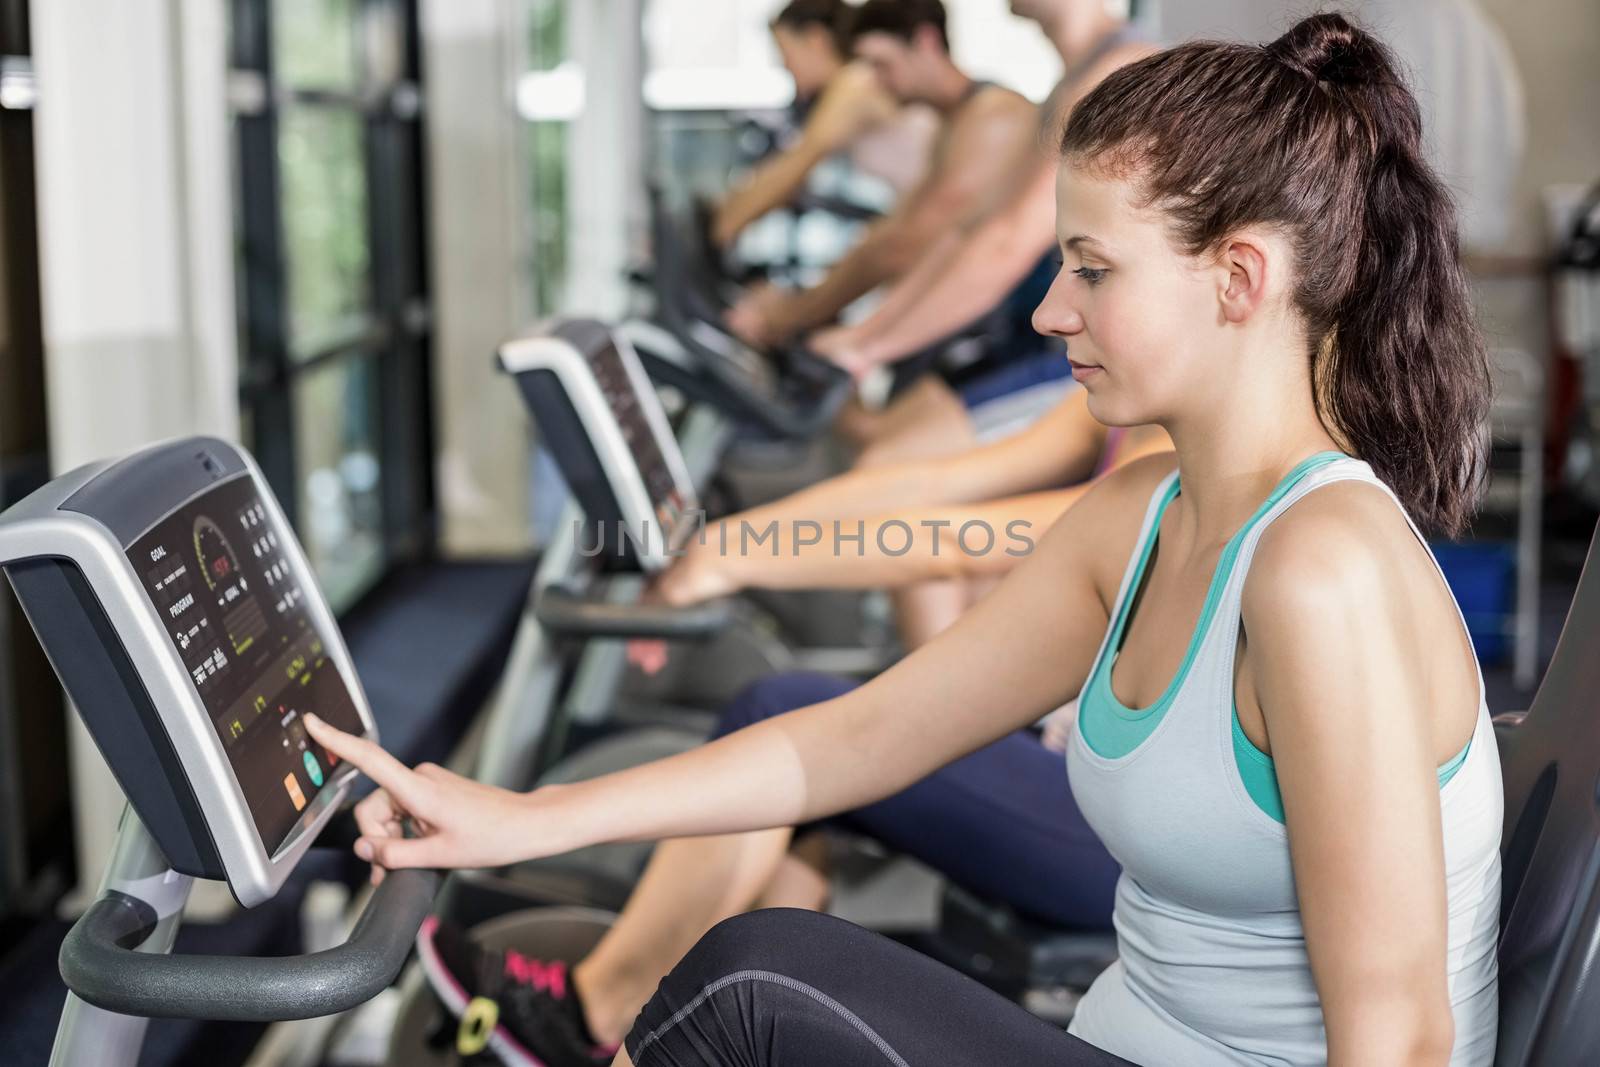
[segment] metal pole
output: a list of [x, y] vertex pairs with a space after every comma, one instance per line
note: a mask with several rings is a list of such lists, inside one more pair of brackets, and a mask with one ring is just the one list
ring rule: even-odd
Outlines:
[[[173, 870], [131, 807], [124, 807], [112, 855], [97, 896], [116, 890], [149, 904], [158, 916], [157, 925], [136, 951], [170, 953], [194, 879]], [[88, 1004], [69, 992], [64, 1006], [50, 1061], [51, 1067], [136, 1067], [149, 1019], [115, 1014]]]

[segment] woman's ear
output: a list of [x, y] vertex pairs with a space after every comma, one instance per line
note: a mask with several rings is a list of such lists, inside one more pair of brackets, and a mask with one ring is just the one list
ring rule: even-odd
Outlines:
[[1228, 323], [1243, 324], [1253, 316], [1267, 300], [1271, 287], [1276, 283], [1281, 261], [1279, 247], [1263, 235], [1247, 231], [1232, 236], [1224, 247], [1218, 262], [1220, 273], [1219, 301], [1222, 315]]

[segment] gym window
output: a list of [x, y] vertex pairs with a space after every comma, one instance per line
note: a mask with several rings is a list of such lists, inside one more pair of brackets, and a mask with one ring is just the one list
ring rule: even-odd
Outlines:
[[531, 188], [530, 246], [524, 275], [528, 287], [526, 295], [535, 314], [547, 314], [561, 306], [567, 261], [566, 178], [570, 123], [582, 112], [584, 91], [582, 70], [568, 60], [567, 37], [567, 0], [526, 0], [524, 12], [527, 51], [524, 68], [517, 87], [517, 111], [523, 121], [526, 171]]
[[[50, 667], [15, 601], [9, 583], [0, 580], [0, 955], [31, 930], [76, 879], [65, 705]], [[27, 0], [0, 0], [0, 511], [48, 481], [49, 467], [36, 201], [33, 109], [38, 93], [31, 60], [30, 23]]]
[[240, 330], [240, 398], [243, 436], [292, 520], [335, 610], [351, 607], [393, 567], [428, 553], [433, 545], [428, 303], [423, 214], [420, 71], [415, 0], [232, 0], [230, 32]]

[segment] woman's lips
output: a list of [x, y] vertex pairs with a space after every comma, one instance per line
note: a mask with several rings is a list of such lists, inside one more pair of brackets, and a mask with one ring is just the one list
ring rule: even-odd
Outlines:
[[1069, 359], [1072, 377], [1077, 381], [1082, 382], [1091, 377], [1103, 372], [1102, 368], [1097, 365], [1082, 363]]

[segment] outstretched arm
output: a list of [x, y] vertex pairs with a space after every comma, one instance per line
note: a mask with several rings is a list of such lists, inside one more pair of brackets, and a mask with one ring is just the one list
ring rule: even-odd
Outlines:
[[[747, 588], [866, 587], [897, 584], [939, 574], [942, 568], [975, 565], [950, 550], [962, 524], [973, 519], [992, 523], [1000, 552], [1013, 545], [1006, 528], [1013, 519], [1036, 523], [1033, 538], [1065, 504], [1030, 498], [1016, 515], [1012, 504], [976, 511], [979, 502], [1018, 497], [1083, 481], [1090, 475], [1103, 449], [1106, 431], [1088, 412], [1085, 394], [1076, 391], [1026, 429], [1005, 439], [948, 458], [855, 469], [776, 501], [714, 523], [660, 579], [657, 591], [668, 603], [687, 604]], [[905, 535], [887, 527], [903, 522], [918, 535], [904, 555], [895, 556]], [[861, 527], [861, 542], [836, 541], [832, 535], [835, 522], [848, 537]], [[936, 539], [922, 522], [955, 524]]]
[[874, 314], [837, 340], [837, 352], [824, 352], [859, 374], [874, 367], [904, 359], [965, 327], [998, 305], [1024, 278], [1053, 245], [1055, 164], [1049, 162], [1038, 167], [1016, 199], [963, 236], [954, 248], [940, 248], [941, 255], [899, 283]]
[[922, 255], [913, 268], [890, 286], [870, 316], [857, 325], [828, 328], [812, 335], [808, 342], [815, 352], [832, 356], [833, 346], [817, 343], [821, 339], [834, 334], [844, 338], [854, 338], [864, 333], [868, 323], [895, 321], [915, 304], [923, 293], [949, 269], [951, 259], [959, 254], [967, 239], [966, 231], [954, 229], [941, 235]]
[[[603, 842], [726, 833], [792, 825], [864, 805], [899, 791], [935, 769], [1041, 717], [1080, 688], [1107, 622], [1107, 590], [1136, 531], [1140, 508], [1152, 485], [1170, 465], [1153, 462], [1132, 467], [1098, 487], [1043, 538], [1039, 550], [951, 629], [867, 685], [843, 697], [753, 726], [682, 755], [581, 783], [540, 788], [527, 795], [494, 790], [436, 768], [408, 771], [371, 743], [307, 719], [315, 739], [374, 777], [383, 789], [357, 808], [363, 834], [357, 852], [384, 867], [499, 865]], [[419, 836], [402, 836], [407, 821]]]
[[[891, 512], [869, 510], [823, 519], [800, 507], [761, 509], [717, 523], [658, 579], [653, 593], [667, 604], [685, 606], [752, 588], [779, 589], [829, 588], [844, 589], [899, 588], [929, 579], [1002, 577], [1033, 551], [1040, 535], [1091, 488], [1085, 484], [976, 502], [949, 497], [949, 503], [903, 507]], [[1113, 469], [1171, 448], [1170, 439], [1156, 427], [1133, 430], [1118, 450]], [[1075, 395], [1054, 416], [1064, 424], [1083, 399]], [[1051, 485], [1080, 481], [1081, 475], [1038, 482]], [[1030, 437], [1026, 432], [1009, 441], [1014, 451]], [[1094, 465], [1095, 454], [1089, 455], [1085, 467]]]
[[898, 588], [933, 579], [1003, 576], [1034, 551], [1042, 533], [1089, 490], [1087, 485], [975, 504], [911, 509], [850, 520], [787, 520], [764, 527], [731, 519], [714, 526], [659, 578], [653, 592], [664, 604], [685, 606], [746, 589], [859, 589]]
[[1003, 93], [991, 102], [968, 105], [978, 110], [963, 116], [951, 134], [933, 173], [887, 218], [871, 227], [864, 238], [813, 288], [767, 296], [750, 305], [740, 305], [730, 313], [729, 324], [746, 339], [758, 343], [778, 343], [834, 320], [845, 307], [881, 284], [913, 268], [922, 252], [953, 225], [961, 226], [988, 207], [1000, 191], [1016, 183], [1015, 171], [1029, 144], [1036, 121], [1035, 109]]
[[[1041, 162], [1007, 206], [981, 222], [962, 237], [961, 246], [939, 261], [942, 270], [912, 273], [865, 323], [829, 337], [819, 350], [859, 375], [873, 367], [903, 359], [967, 326], [1001, 301], [1053, 244], [1055, 159], [1052, 152], [1049, 159]], [[1055, 113], [1046, 119], [1047, 136], [1055, 138], [1072, 107], [1109, 73], [1152, 52], [1147, 45], [1131, 44], [1115, 49], [1044, 104]]]
[[854, 64], [844, 67], [825, 88], [811, 112], [796, 143], [757, 165], [744, 182], [730, 192], [719, 208], [713, 227], [713, 237], [723, 248], [731, 244], [741, 231], [757, 218], [793, 199], [799, 193], [812, 169], [829, 156], [840, 151], [875, 126], [892, 118], [897, 107], [868, 68]]
[[746, 513], [741, 517], [764, 523], [772, 519], [807, 518], [819, 520], [862, 517], [901, 509], [969, 503], [1039, 491], [1085, 480], [1099, 459], [1107, 430], [1088, 411], [1086, 393], [1076, 389], [1024, 430], [1009, 437], [944, 458], [856, 468]]

